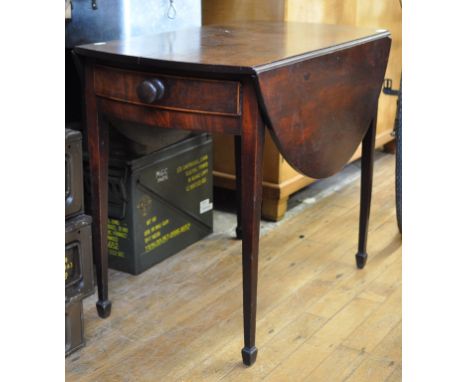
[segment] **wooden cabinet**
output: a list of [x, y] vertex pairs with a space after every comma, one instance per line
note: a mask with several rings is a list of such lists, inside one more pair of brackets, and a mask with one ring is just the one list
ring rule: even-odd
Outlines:
[[[257, 0], [203, 0], [202, 11], [204, 24], [214, 24], [240, 20], [280, 20], [325, 23], [335, 23], [388, 29], [392, 34], [392, 46], [385, 78], [391, 78], [395, 87], [398, 87], [401, 71], [401, 51], [402, 44], [401, 21], [401, 8], [399, 0]], [[262, 217], [271, 220], [280, 220], [286, 211], [288, 198], [291, 194], [312, 183], [314, 179], [303, 176], [290, 167], [278, 151], [269, 134], [267, 134], [265, 143], [263, 187], [264, 196], [262, 210]], [[216, 186], [235, 189], [234, 153], [233, 138], [214, 135], [214, 181]], [[380, 98], [376, 146], [382, 146], [393, 140], [392, 134], [396, 108], [396, 97], [382, 94]], [[359, 147], [351, 160], [359, 158], [361, 154]]]
[[258, 20], [278, 21], [285, 20], [285, 0], [202, 0], [202, 23], [205, 25], [223, 23], [233, 21]]

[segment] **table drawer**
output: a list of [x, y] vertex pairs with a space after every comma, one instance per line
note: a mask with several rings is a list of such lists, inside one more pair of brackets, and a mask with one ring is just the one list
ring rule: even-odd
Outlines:
[[131, 71], [99, 66], [94, 68], [94, 87], [96, 95], [102, 97], [140, 105], [150, 106], [155, 108], [191, 112], [207, 114], [240, 115], [240, 83], [233, 81], [197, 79]]

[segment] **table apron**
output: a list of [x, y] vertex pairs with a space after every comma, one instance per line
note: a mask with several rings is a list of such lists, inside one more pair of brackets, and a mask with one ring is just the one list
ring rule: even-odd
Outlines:
[[132, 122], [150, 125], [161, 128], [171, 128], [212, 133], [220, 133], [234, 135], [240, 135], [242, 121], [241, 116], [231, 116], [208, 113], [200, 113], [175, 110], [160, 109], [123, 102], [97, 97], [97, 108], [99, 113], [111, 118]]

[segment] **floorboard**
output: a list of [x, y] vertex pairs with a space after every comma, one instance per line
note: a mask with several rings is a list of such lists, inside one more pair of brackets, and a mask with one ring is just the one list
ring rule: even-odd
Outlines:
[[258, 357], [254, 367], [246, 368], [241, 364], [242, 330], [241, 268], [240, 242], [232, 239], [235, 217], [230, 210], [216, 211], [215, 222], [223, 221], [224, 226], [212, 235], [136, 277], [115, 271], [110, 272], [110, 293], [113, 303], [112, 316], [105, 320], [98, 318], [94, 306], [95, 296], [85, 299], [84, 304], [86, 346], [66, 359], [66, 381], [303, 381], [401, 381], [401, 237], [396, 226], [394, 184], [395, 156], [378, 152], [376, 157], [374, 189], [368, 243], [369, 261], [364, 271], [356, 269], [354, 260], [357, 244], [359, 205], [359, 161], [349, 165], [342, 173], [331, 179], [315, 183], [295, 196], [285, 219], [279, 223], [262, 222], [262, 234], [260, 244], [257, 333]]

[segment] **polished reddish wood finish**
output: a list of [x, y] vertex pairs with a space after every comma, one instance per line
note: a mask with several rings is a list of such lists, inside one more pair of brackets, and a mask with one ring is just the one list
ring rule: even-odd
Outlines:
[[[258, 263], [263, 144], [266, 124], [270, 128], [283, 155], [299, 170], [310, 176], [319, 177], [331, 175], [347, 162], [364, 135], [359, 251], [357, 257], [357, 263], [365, 252], [372, 186], [372, 154], [375, 136], [375, 112], [380, 88], [385, 70], [390, 42], [387, 31], [328, 25], [262, 22], [247, 24], [200, 28], [101, 44], [77, 47], [76, 51], [84, 59], [86, 70], [85, 82], [86, 116], [92, 180], [95, 254], [98, 277], [98, 311], [103, 318], [111, 312], [107, 292], [107, 176], [108, 148], [106, 119], [116, 118], [160, 127], [224, 133], [236, 135], [237, 171], [239, 189], [239, 232], [242, 236], [244, 335], [243, 361], [247, 365], [254, 364], [257, 353], [255, 338]], [[148, 85], [157, 78], [164, 87], [163, 97]]]
[[100, 317], [105, 318], [109, 316], [111, 312], [111, 303], [108, 297], [108, 267], [107, 244], [108, 199], [108, 169], [109, 143], [108, 126], [104, 123], [100, 123], [100, 118], [97, 107], [97, 100], [93, 93], [93, 87], [88, 85], [92, 82], [93, 74], [93, 68], [87, 66], [85, 69], [85, 84], [86, 82], [84, 105], [85, 109], [86, 133], [86, 137], [88, 145], [91, 180], [93, 223], [92, 227], [93, 239], [93, 255], [96, 268], [96, 274], [98, 294], [98, 299], [96, 306]]
[[297, 61], [308, 59], [337, 50], [347, 48], [351, 45], [381, 38], [389, 35], [388, 31], [350, 26], [286, 22], [252, 22], [250, 23], [235, 23], [223, 25], [212, 25], [132, 38], [125, 40], [79, 46], [75, 48], [77, 53], [115, 64], [125, 64], [135, 68], [144, 67], [174, 71], [184, 70], [204, 73], [210, 76], [214, 74], [253, 74]]
[[349, 160], [359, 145], [374, 115], [386, 67], [390, 46], [390, 40], [385, 38], [352, 47], [313, 59], [292, 64], [275, 70], [259, 73], [258, 78], [265, 113], [272, 131], [272, 136], [285, 159], [298, 171], [311, 178], [322, 178], [332, 175], [341, 169]]
[[242, 159], [241, 161], [242, 153], [242, 146], [241, 137], [236, 135], [234, 138], [235, 165], [236, 185], [236, 215], [237, 219], [236, 234], [236, 239], [242, 239], [242, 177]]
[[259, 235], [262, 195], [262, 181], [264, 137], [265, 133], [264, 124], [257, 102], [255, 92], [252, 85], [247, 84], [244, 88], [244, 95], [241, 146], [241, 170], [242, 220], [242, 251], [243, 285], [244, 333], [244, 347], [242, 351], [243, 363], [249, 366], [255, 362], [257, 355], [257, 350], [255, 343], [258, 262], [259, 244]]
[[198, 113], [190, 113], [181, 111], [163, 110], [146, 106], [139, 106], [128, 103], [99, 98], [98, 100], [99, 110], [111, 118], [115, 118], [132, 122], [136, 122], [163, 128], [177, 128], [202, 132], [233, 134], [240, 134], [241, 128], [240, 129], [241, 121], [240, 117], [235, 117], [220, 115], [205, 115]]
[[[240, 83], [233, 81], [227, 81], [207, 80], [169, 76], [156, 73], [142, 73], [97, 66], [94, 75], [94, 88], [97, 96], [162, 109], [207, 114], [214, 114], [240, 116]], [[164, 93], [161, 98], [150, 103], [142, 101], [138, 95], [137, 89], [143, 82], [153, 79], [159, 80], [164, 88]]]

